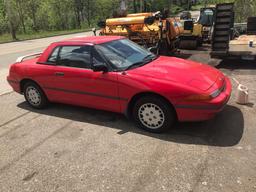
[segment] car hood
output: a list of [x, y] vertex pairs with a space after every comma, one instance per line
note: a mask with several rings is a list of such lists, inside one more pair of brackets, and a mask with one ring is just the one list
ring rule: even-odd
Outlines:
[[141, 67], [136, 68], [129, 71], [130, 74], [141, 76], [145, 78], [153, 78], [170, 81], [187, 85], [197, 88], [204, 91], [208, 90], [216, 81], [221, 74], [221, 72], [214, 68], [205, 64], [198, 63], [193, 61], [181, 59], [180, 58], [172, 57], [160, 56], [155, 60]]

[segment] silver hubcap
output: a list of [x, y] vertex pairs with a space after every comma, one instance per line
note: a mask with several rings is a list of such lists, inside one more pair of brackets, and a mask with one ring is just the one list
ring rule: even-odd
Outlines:
[[27, 87], [26, 91], [26, 95], [29, 102], [31, 104], [35, 106], [36, 106], [40, 105], [41, 101], [41, 97], [39, 91], [34, 87], [32, 86], [28, 86], [30, 87]]
[[148, 128], [152, 129], [156, 129], [161, 127], [164, 123], [165, 119], [164, 113], [160, 107], [154, 104], [150, 103], [145, 103], [147, 104], [143, 104], [139, 109], [138, 113], [140, 122], [145, 126]]

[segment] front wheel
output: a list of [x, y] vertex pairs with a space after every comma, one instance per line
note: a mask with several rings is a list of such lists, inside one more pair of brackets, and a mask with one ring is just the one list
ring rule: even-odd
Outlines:
[[136, 122], [141, 128], [150, 132], [159, 133], [167, 131], [174, 123], [176, 118], [175, 119], [175, 115], [174, 111], [171, 107], [168, 102], [167, 102], [163, 99], [159, 97], [151, 96], [152, 97], [148, 96], [140, 99], [136, 102], [134, 107], [133, 110], [133, 117]]

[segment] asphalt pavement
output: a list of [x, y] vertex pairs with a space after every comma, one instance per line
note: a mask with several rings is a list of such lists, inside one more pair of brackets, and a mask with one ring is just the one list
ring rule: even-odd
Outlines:
[[[151, 134], [139, 129], [123, 116], [118, 114], [90, 109], [59, 104], [51, 104], [46, 110], [33, 110], [25, 103], [22, 95], [12, 92], [4, 80], [7, 73], [9, 64], [15, 61], [16, 57], [32, 52], [43, 50], [51, 41], [55, 41], [59, 38], [68, 38], [63, 36], [49, 39], [13, 43], [0, 45], [0, 165], [0, 191], [6, 192], [29, 191], [42, 192], [51, 191], [58, 192], [67, 191], [71, 192], [84, 191], [114, 191], [118, 192], [137, 191], [158, 192], [162, 191], [179, 192], [256, 192], [256, 121], [255, 114], [256, 90], [255, 86], [256, 80], [256, 62], [230, 61], [223, 61], [210, 59], [208, 49], [204, 49], [197, 51], [183, 51], [179, 56], [188, 59], [196, 60], [213, 65], [223, 71], [233, 82], [233, 93], [229, 102], [225, 109], [213, 119], [205, 122], [185, 123], [177, 123], [173, 129], [164, 134]], [[239, 105], [235, 103], [235, 92], [236, 86], [233, 77], [250, 88], [250, 103], [246, 105]]]

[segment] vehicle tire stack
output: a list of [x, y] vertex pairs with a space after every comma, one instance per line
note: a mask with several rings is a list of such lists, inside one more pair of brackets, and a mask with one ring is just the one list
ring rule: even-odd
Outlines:
[[250, 35], [256, 35], [256, 17], [249, 17], [247, 21], [247, 34]]
[[221, 54], [225, 55], [228, 52], [229, 48], [229, 42], [232, 36], [232, 29], [234, 25], [234, 3], [226, 3], [222, 4], [218, 4], [216, 7], [216, 16], [215, 20], [213, 36], [212, 43], [212, 54], [218, 53]]

